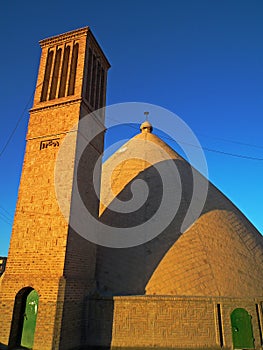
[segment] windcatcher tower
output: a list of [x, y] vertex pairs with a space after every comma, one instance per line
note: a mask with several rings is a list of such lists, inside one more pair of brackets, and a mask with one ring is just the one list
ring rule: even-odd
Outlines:
[[[107, 71], [110, 66], [105, 56], [88, 27], [46, 39], [40, 42], [42, 53], [33, 107], [30, 112], [30, 118], [27, 136], [27, 142], [13, 229], [6, 270], [1, 280], [0, 301], [1, 325], [0, 330], [0, 343], [7, 345], [11, 348], [20, 345], [38, 350], [71, 349], [80, 346], [85, 340], [82, 335], [83, 323], [83, 311], [85, 307], [85, 297], [94, 289], [94, 278], [96, 247], [73, 231], [61, 213], [56, 197], [54, 176], [57, 154], [66, 135], [70, 132], [72, 136], [72, 154], [67, 155], [71, 160], [71, 165], [66, 174], [61, 174], [59, 186], [68, 186], [67, 190], [68, 198], [71, 198], [75, 163], [75, 154], [80, 131], [77, 124], [80, 118], [105, 105]], [[89, 160], [85, 166], [91, 168], [103, 149], [103, 136], [104, 114], [89, 116], [90, 129], [101, 125], [102, 133], [85, 152]], [[86, 201], [92, 203], [93, 212], [98, 213], [98, 201], [89, 190], [89, 184], [86, 184]], [[67, 175], [67, 182], [62, 180]]]

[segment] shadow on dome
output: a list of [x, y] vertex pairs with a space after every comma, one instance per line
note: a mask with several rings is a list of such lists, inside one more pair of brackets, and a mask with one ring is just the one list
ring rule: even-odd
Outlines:
[[[97, 259], [96, 272], [97, 286], [99, 294], [107, 296], [122, 295], [142, 295], [149, 294], [164, 295], [240, 296], [246, 294], [258, 294], [263, 288], [259, 278], [263, 279], [262, 271], [255, 272], [254, 266], [257, 261], [263, 262], [263, 253], [262, 236], [236, 207], [214, 186], [208, 181], [208, 193], [206, 201], [199, 219], [181, 235], [180, 230], [192, 197], [193, 187], [193, 171], [204, 180], [202, 175], [192, 168], [186, 161], [178, 160], [166, 160], [157, 164], [165, 171], [169, 169], [168, 162], [174, 162], [178, 170], [182, 184], [182, 195], [179, 207], [172, 221], [165, 230], [152, 240], [144, 244], [130, 248], [109, 248], [101, 246], [97, 246]], [[118, 213], [106, 208], [100, 218], [103, 223], [112, 226], [125, 228], [139, 225], [148, 220], [155, 214], [159, 207], [163, 192], [162, 181], [155, 168], [151, 166], [138, 174], [116, 197], [124, 202], [132, 198], [131, 185], [135, 180], [145, 180], [149, 189], [148, 198], [142, 207], [130, 214]], [[178, 179], [175, 178], [174, 186], [178, 186]], [[224, 278], [224, 272], [230, 273], [228, 277]], [[247, 287], [240, 289], [240, 282]]]

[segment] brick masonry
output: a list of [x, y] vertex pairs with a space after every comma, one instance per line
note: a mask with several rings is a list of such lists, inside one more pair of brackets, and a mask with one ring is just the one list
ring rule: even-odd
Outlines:
[[[143, 139], [144, 148], [149, 137], [162, 151], [156, 155], [151, 148], [146, 151], [151, 152], [157, 162], [164, 161], [162, 149], [175, 161], [184, 183], [182, 204], [173, 222], [161, 235], [144, 245], [133, 248], [116, 250], [96, 246], [78, 235], [68, 224], [72, 218], [75, 208], [71, 201], [73, 180], [77, 173], [85, 194], [85, 201], [95, 216], [99, 211], [99, 203], [91, 188], [93, 165], [103, 149], [103, 134], [93, 141], [83, 154], [81, 166], [76, 170], [76, 157], [81, 137], [78, 121], [93, 110], [97, 103], [105, 104], [106, 75], [94, 75], [99, 86], [89, 81], [90, 77], [89, 58], [98, 67], [103, 67], [106, 73], [110, 65], [88, 27], [40, 41], [42, 53], [33, 107], [30, 112], [26, 149], [6, 270], [0, 279], [0, 312], [1, 316], [0, 345], [12, 349], [19, 344], [19, 330], [21, 326], [22, 296], [33, 288], [39, 293], [39, 304], [33, 350], [70, 350], [94, 346], [137, 349], [142, 348], [214, 349], [219, 348], [232, 349], [232, 339], [230, 315], [235, 308], [245, 308], [251, 316], [256, 350], [262, 349], [263, 319], [262, 311], [263, 293], [263, 245], [261, 236], [242, 214], [210, 183], [208, 196], [202, 216], [188, 231], [180, 235], [180, 224], [189, 203], [192, 183], [189, 176], [189, 166], [158, 138], [151, 134], [138, 135], [129, 142], [130, 160], [122, 163], [113, 173], [114, 193], [121, 196], [128, 183], [141, 174], [152, 181], [153, 197], [143, 215], [150, 215], [160, 192], [155, 182], [157, 177], [147, 162], [135, 160], [132, 155], [135, 140]], [[122, 218], [110, 215], [106, 207], [101, 206], [101, 220], [120, 223]], [[89, 130], [104, 124], [103, 114], [89, 117]], [[68, 46], [69, 53], [69, 69], [67, 74], [63, 69], [64, 57], [56, 67], [56, 59], [61, 51], [63, 58]], [[70, 135], [71, 142], [65, 157], [58, 160], [58, 154], [65, 138]], [[103, 201], [108, 205], [114, 198], [108, 198], [109, 181], [102, 178]], [[56, 190], [61, 190], [64, 194], [63, 202], [67, 211], [63, 215], [56, 196]], [[51, 77], [47, 79], [47, 61], [52, 50], [55, 59], [50, 67]], [[65, 95], [58, 97], [59, 83], [65, 78]], [[127, 224], [134, 224], [136, 218], [133, 214]], [[43, 91], [44, 82], [47, 96], [43, 98]], [[55, 169], [60, 165], [62, 170], [56, 174]], [[78, 55], [74, 56], [74, 48], [78, 47]], [[104, 170], [110, 165], [108, 160]], [[76, 62], [76, 75], [73, 69]]]
[[[27, 141], [14, 222], [6, 270], [1, 279], [0, 302], [1, 325], [0, 330], [0, 343], [12, 347], [20, 344], [18, 332], [21, 315], [14, 311], [21, 300], [15, 302], [15, 298], [31, 287], [39, 293], [39, 304], [34, 343], [34, 349], [40, 350], [72, 348], [81, 345], [81, 323], [83, 312], [83, 301], [85, 297], [94, 286], [95, 257], [96, 247], [76, 234], [68, 225], [74, 171], [79, 119], [94, 109], [84, 95], [87, 88], [87, 74], [88, 48], [92, 49], [100, 58], [100, 63], [105, 72], [100, 101], [105, 105], [106, 74], [110, 65], [88, 27], [41, 41], [42, 52], [33, 107], [30, 112], [30, 118], [27, 135]], [[41, 100], [42, 91], [45, 81], [46, 62], [49, 51], [54, 51], [54, 58], [59, 50], [64, 50], [67, 46], [70, 47], [69, 63], [66, 78], [66, 87], [64, 96], [58, 98], [58, 90], [61, 77], [63, 58], [60, 62], [58, 76], [53, 59], [46, 98]], [[55, 178], [55, 169], [57, 165], [57, 156], [64, 139], [69, 132], [71, 136], [71, 147], [68, 151], [66, 165], [61, 173]], [[65, 200], [68, 206], [68, 218], [63, 216], [56, 197], [56, 191], [61, 189], [66, 193]], [[73, 47], [77, 44], [78, 48], [75, 79], [71, 73]], [[54, 97], [50, 97], [51, 85], [57, 78], [57, 86]], [[90, 127], [104, 122], [103, 118], [99, 120], [89, 118]], [[74, 82], [74, 94], [67, 94], [70, 79]], [[98, 208], [98, 200], [92, 199], [93, 207]], [[98, 152], [104, 147], [101, 139]]]
[[[258, 321], [256, 310], [256, 304], [260, 305], [260, 316], [262, 320], [262, 299], [251, 299], [199, 297], [147, 296], [116, 296], [112, 298], [96, 299], [90, 300], [89, 313], [90, 311], [87, 336], [90, 344], [97, 346], [101, 346], [109, 344], [114, 348], [134, 349], [141, 348], [190, 349], [215, 349], [220, 348], [233, 349], [230, 315], [235, 308], [241, 307], [246, 309], [252, 317], [253, 332], [255, 340], [255, 349], [261, 349], [262, 343], [260, 339], [260, 331], [262, 335], [262, 325]], [[222, 338], [223, 344], [220, 343], [220, 330], [217, 309], [218, 303], [221, 308]]]

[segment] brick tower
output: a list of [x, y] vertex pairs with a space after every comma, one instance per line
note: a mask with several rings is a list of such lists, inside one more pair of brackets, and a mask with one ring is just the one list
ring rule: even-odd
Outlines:
[[[71, 159], [71, 167], [66, 174], [71, 178], [67, 182], [67, 196], [71, 199], [75, 160], [75, 153], [79, 132], [78, 127], [71, 131], [81, 117], [105, 105], [107, 71], [110, 65], [89, 28], [87, 27], [40, 41], [42, 53], [33, 107], [30, 112], [30, 118], [27, 136], [27, 142], [13, 229], [6, 270], [1, 280], [0, 301], [1, 325], [0, 330], [0, 344], [7, 345], [12, 348], [20, 345], [38, 350], [61, 349], [65, 350], [80, 347], [85, 341], [82, 331], [85, 325], [83, 314], [85, 307], [85, 297], [94, 289], [96, 246], [81, 237], [71, 229], [61, 212], [56, 197], [54, 181], [54, 171], [57, 154], [66, 135], [70, 132], [73, 140], [72, 154], [68, 155]], [[103, 150], [103, 132], [86, 153], [89, 158], [88, 169]], [[86, 186], [86, 200], [91, 202], [95, 215], [98, 211], [98, 201]], [[90, 129], [96, 125], [104, 126], [104, 115], [89, 117]], [[27, 325], [30, 312], [34, 313], [31, 324]]]

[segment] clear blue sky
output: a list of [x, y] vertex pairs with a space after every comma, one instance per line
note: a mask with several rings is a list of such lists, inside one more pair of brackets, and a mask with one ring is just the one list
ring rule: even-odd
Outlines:
[[[55, 1], [47, 0], [43, 2], [13, 0], [2, 2], [0, 19], [1, 35], [0, 95], [1, 107], [0, 130], [0, 153], [22, 113], [23, 117], [0, 160], [0, 255], [7, 255], [23, 157], [28, 114], [23, 112], [34, 90], [40, 54], [38, 40], [89, 25], [112, 65], [108, 79], [107, 104], [132, 101], [152, 103], [168, 109], [180, 116], [195, 132], [203, 146], [225, 152], [263, 159], [263, 142], [262, 138], [263, 110], [263, 2], [259, 0], [143, 0]], [[262, 201], [263, 195], [262, 175], [263, 161], [233, 157], [213, 152], [206, 152], [210, 180], [236, 204], [262, 233], [263, 229]], [[134, 135], [133, 130], [127, 133], [127, 137]]]

